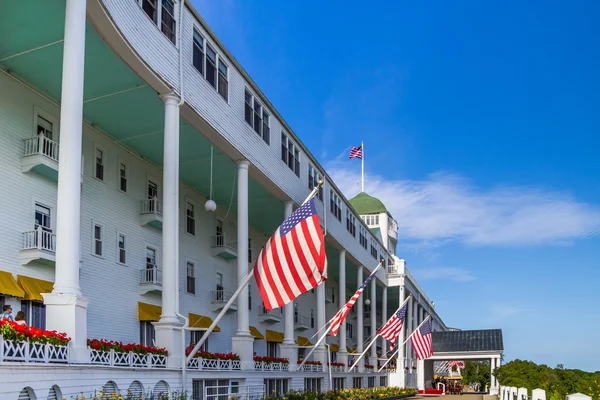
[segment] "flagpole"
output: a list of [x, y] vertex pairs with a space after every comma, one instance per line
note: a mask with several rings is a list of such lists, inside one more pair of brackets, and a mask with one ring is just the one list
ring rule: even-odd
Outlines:
[[362, 153], [361, 162], [361, 192], [364, 192], [364, 163], [365, 153], [364, 146], [364, 142], [361, 141], [361, 149]]
[[378, 371], [379, 373], [384, 368], [399, 351], [410, 339], [414, 334], [426, 321], [430, 319], [430, 315], [428, 315], [417, 327], [408, 337], [398, 348], [386, 362]]
[[[372, 340], [367, 346], [358, 358], [354, 363], [349, 369], [348, 372], [350, 372], [358, 363], [364, 356], [369, 349], [375, 342], [379, 337], [379, 333], [376, 333], [375, 337]], [[388, 321], [386, 321], [386, 324], [393, 318], [408, 301], [412, 295], [413, 294], [410, 294], [392, 315]], [[404, 321], [401, 322], [404, 323]]]
[[[197, 351], [198, 351], [208, 338], [208, 337], [226, 313], [237, 298], [243, 289], [249, 282], [252, 278], [254, 269], [254, 265], [237, 289], [223, 308], [209, 327], [205, 332], [199, 341], [194, 347], [191, 352], [186, 358], [186, 365], [189, 363]], [[321, 179], [311, 192], [306, 199], [302, 204], [303, 205], [309, 201], [315, 196], [318, 191], [319, 187], [324, 183]]]
[[[302, 362], [297, 368], [297, 370], [300, 370], [301, 368], [309, 358], [314, 352], [320, 343], [326, 338], [327, 334], [331, 331], [332, 327], [329, 320], [326, 325], [329, 325], [326, 330], [318, 340], [306, 357], [304, 358]], [[380, 262], [378, 265], [369, 276], [373, 275], [378, 269], [382, 267], [383, 263], [384, 262]], [[345, 303], [342, 308], [346, 306]], [[345, 335], [345, 332], [341, 333]]]

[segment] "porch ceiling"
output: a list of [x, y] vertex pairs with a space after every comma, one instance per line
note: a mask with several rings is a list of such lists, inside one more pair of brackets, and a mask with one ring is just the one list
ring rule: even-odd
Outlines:
[[[86, 31], [85, 77], [83, 117], [92, 125], [154, 165], [162, 168], [164, 108], [156, 93], [118, 58], [105, 44], [89, 24]], [[0, 21], [0, 66], [27, 82], [59, 103], [61, 93], [65, 0], [15, 2], [3, 3]], [[180, 180], [203, 196], [208, 197], [210, 177], [210, 142], [201, 133], [181, 119], [180, 140]], [[251, 226], [269, 236], [282, 220], [283, 204], [255, 180], [249, 179], [249, 218]], [[233, 181], [236, 171], [235, 163], [214, 147], [213, 180], [213, 198], [220, 208], [219, 213], [225, 213], [231, 204], [231, 213], [236, 213], [237, 186]]]

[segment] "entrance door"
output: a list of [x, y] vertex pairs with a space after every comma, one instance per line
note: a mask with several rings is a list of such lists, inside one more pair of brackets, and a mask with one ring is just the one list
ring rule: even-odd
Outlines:
[[35, 219], [34, 226], [36, 231], [41, 230], [41, 232], [35, 234], [34, 238], [34, 243], [36, 247], [40, 247], [47, 249], [51, 248], [52, 233], [51, 224], [51, 210], [47, 207], [40, 204], [36, 203], [35, 208]]
[[157, 210], [157, 204], [156, 204], [158, 197], [158, 185], [154, 182], [150, 180], [148, 180], [147, 195], [149, 200], [154, 200], [149, 202], [149, 212], [156, 212]]

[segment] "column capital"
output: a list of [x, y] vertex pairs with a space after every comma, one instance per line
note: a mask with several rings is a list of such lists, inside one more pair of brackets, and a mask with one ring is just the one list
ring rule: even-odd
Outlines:
[[180, 101], [180, 97], [178, 96], [173, 92], [168, 92], [170, 93], [163, 94], [158, 97], [166, 104], [164, 105], [175, 105], [179, 104]]
[[247, 170], [249, 168], [250, 162], [247, 160], [240, 160], [236, 162], [239, 169], [245, 169]]

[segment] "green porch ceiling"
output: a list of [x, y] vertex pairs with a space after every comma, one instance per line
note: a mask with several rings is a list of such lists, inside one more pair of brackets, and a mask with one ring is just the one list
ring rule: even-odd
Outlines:
[[[111, 51], [89, 23], [86, 28], [86, 40], [83, 117], [93, 126], [152, 164], [162, 168], [163, 149], [164, 105], [155, 92]], [[0, 66], [28, 83], [55, 101], [60, 102], [61, 91], [65, 0], [47, 1], [21, 1], [3, 2], [0, 9]], [[209, 196], [210, 178], [210, 142], [198, 131], [182, 120], [180, 132], [180, 180], [205, 197]], [[257, 181], [249, 179], [249, 220], [252, 227], [269, 236], [281, 222], [284, 214], [283, 204], [263, 188]], [[225, 213], [231, 204], [231, 213], [235, 214], [237, 209], [236, 164], [219, 150], [214, 147], [213, 180], [213, 198], [220, 207], [219, 212]]]

